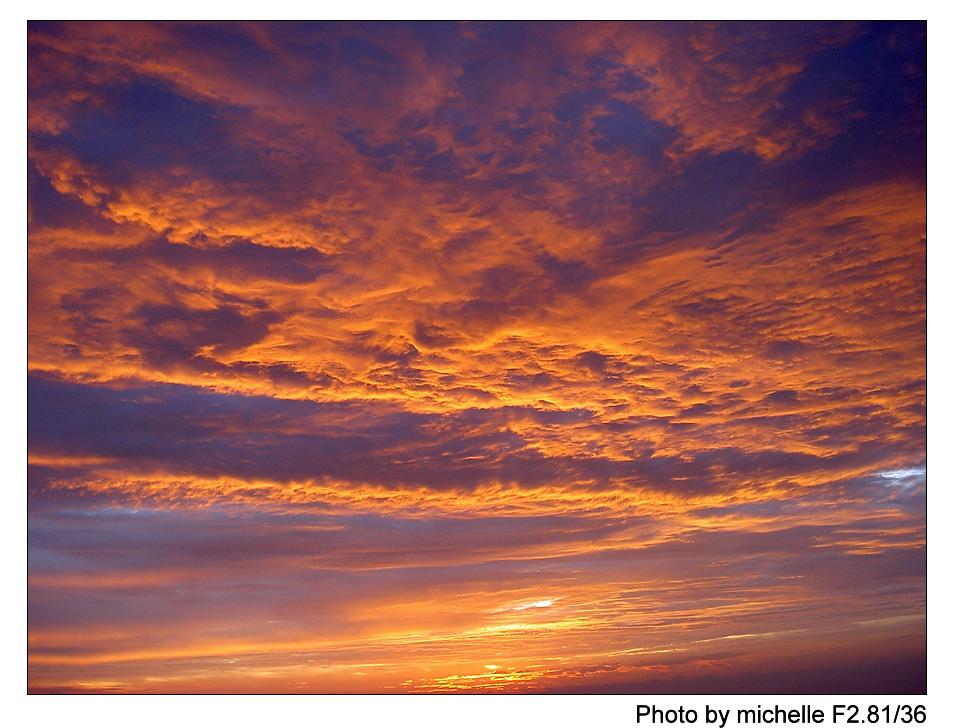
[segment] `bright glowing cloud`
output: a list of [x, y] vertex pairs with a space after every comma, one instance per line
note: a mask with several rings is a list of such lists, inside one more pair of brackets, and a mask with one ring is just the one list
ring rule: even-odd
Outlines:
[[546, 600], [540, 600], [517, 606], [512, 608], [515, 611], [523, 611], [529, 609], [537, 609], [549, 607], [554, 603], [554, 600], [548, 599]]

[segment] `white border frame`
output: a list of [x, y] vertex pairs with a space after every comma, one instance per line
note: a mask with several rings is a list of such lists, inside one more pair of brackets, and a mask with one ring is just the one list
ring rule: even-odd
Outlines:
[[[2, 712], [8, 725], [45, 725], [166, 727], [170, 720], [246, 727], [288, 721], [318, 724], [432, 726], [545, 725], [549, 727], [601, 725], [636, 726], [636, 705], [654, 703], [662, 707], [744, 707], [777, 704], [793, 708], [805, 703], [827, 710], [836, 703], [927, 704], [928, 724], [947, 725], [952, 717], [947, 658], [951, 629], [945, 617], [951, 594], [945, 578], [951, 563], [951, 530], [945, 522], [951, 512], [948, 414], [951, 410], [949, 337], [950, 324], [951, 224], [945, 213], [952, 192], [948, 180], [951, 163], [950, 118], [951, 26], [941, 3], [876, 1], [861, 3], [809, 0], [786, 5], [737, 0], [714, 3], [699, 0], [635, 5], [617, 0], [515, 2], [511, 0], [464, 1], [452, 5], [434, 0], [414, 0], [408, 3], [365, 2], [333, 5], [277, 0], [264, 4], [242, 0], [218, 7], [194, 0], [132, 5], [112, 0], [80, 2], [10, 2], [3, 10], [2, 51], [9, 112], [3, 115], [3, 196], [9, 237], [0, 245], [3, 305], [0, 309], [7, 351], [2, 360], [4, 410], [2, 451], [5, 497], [2, 532], [7, 591], [2, 604]], [[929, 412], [935, 414], [927, 435], [931, 454], [929, 495], [928, 604], [929, 624], [927, 697], [743, 696], [283, 696], [27, 696], [26, 691], [26, 453], [26, 240], [26, 19], [218, 19], [237, 18], [292, 19], [313, 15], [326, 19], [674, 19], [928, 19], [929, 164], [928, 325]]]

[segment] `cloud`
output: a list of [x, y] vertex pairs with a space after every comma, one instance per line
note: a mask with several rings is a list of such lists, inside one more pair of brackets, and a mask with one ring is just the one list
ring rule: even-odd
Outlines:
[[730, 674], [787, 669], [798, 654], [808, 675], [838, 650], [855, 661], [907, 654], [922, 641], [926, 413], [925, 31], [923, 23], [32, 23], [28, 27], [30, 647], [31, 690], [558, 690], [577, 685], [683, 685], [705, 671], [712, 686]]

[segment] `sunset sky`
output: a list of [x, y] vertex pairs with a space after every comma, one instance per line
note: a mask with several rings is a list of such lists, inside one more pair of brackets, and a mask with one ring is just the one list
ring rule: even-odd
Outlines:
[[28, 28], [29, 686], [33, 692], [909, 692], [925, 688], [926, 25], [922, 23], [262, 23], [43, 23]]

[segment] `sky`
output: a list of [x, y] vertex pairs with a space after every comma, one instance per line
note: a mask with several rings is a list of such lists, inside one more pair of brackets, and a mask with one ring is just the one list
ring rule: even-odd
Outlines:
[[811, 692], [919, 692], [925, 690], [926, 318], [926, 25], [922, 23], [31, 23], [28, 27], [28, 673], [31, 692]]

